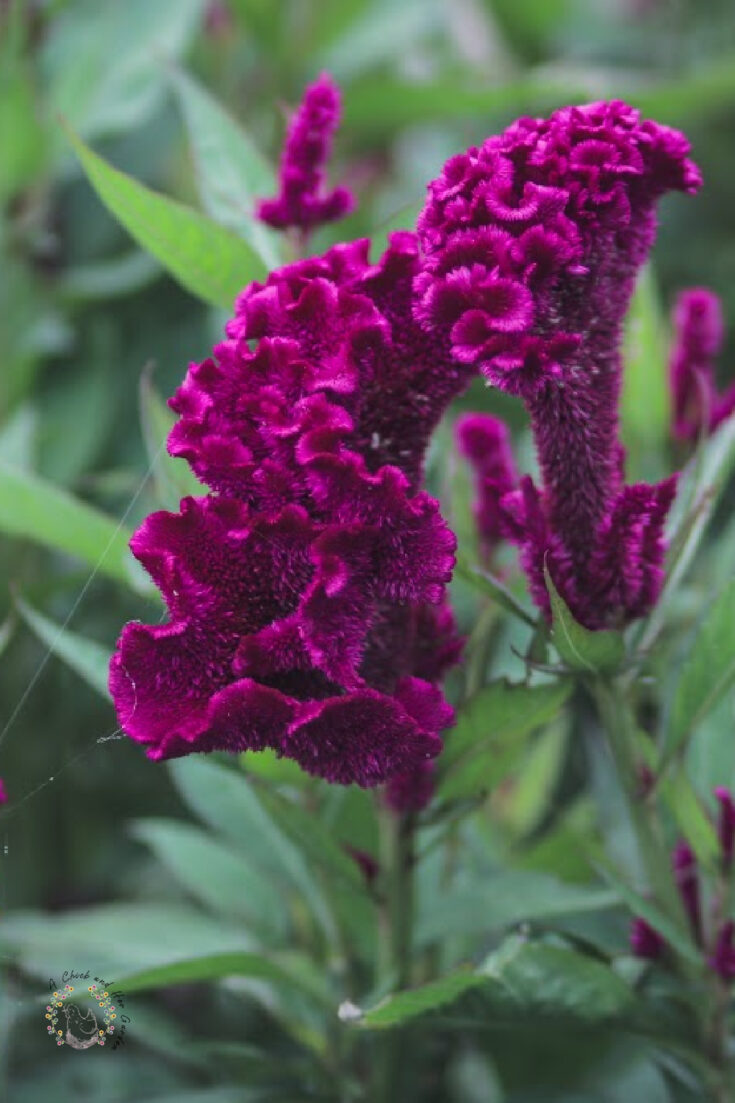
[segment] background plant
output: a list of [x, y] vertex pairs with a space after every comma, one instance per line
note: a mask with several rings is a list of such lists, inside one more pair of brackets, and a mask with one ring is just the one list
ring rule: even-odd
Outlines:
[[[679, 463], [669, 439], [665, 309], [682, 286], [704, 282], [719, 292], [732, 319], [733, 219], [729, 195], [734, 43], [726, 5], [619, 5], [435, 3], [308, 3], [211, 5], [193, 1], [71, 3], [3, 5], [0, 44], [2, 407], [0, 513], [7, 610], [2, 667], [6, 682], [0, 764], [12, 800], [3, 815], [4, 1050], [10, 1098], [131, 1099], [362, 1098], [402, 1049], [410, 1058], [406, 1098], [693, 1100], [724, 1092], [719, 1055], [698, 1041], [697, 1005], [714, 1006], [692, 978], [705, 976], [683, 924], [654, 912], [639, 893], [648, 887], [593, 704], [611, 710], [608, 664], [570, 624], [542, 657], [534, 642], [523, 582], [510, 575], [511, 600], [478, 574], [469, 475], [453, 451], [450, 421], [465, 408], [503, 413], [523, 454], [531, 450], [520, 405], [476, 384], [435, 439], [428, 475], [460, 540], [463, 563], [452, 597], [463, 627], [473, 630], [466, 667], [449, 687], [461, 717], [447, 744], [438, 796], [416, 831], [414, 952], [407, 963], [388, 905], [398, 840], [363, 791], [330, 789], [269, 758], [192, 760], [153, 768], [127, 740], [107, 739], [116, 729], [105, 688], [107, 657], [124, 619], [156, 619], [161, 610], [126, 551], [127, 531], [153, 507], [173, 508], [192, 483], [160, 448], [171, 419], [163, 404], [190, 360], [208, 352], [239, 288], [278, 262], [282, 244], [250, 218], [253, 197], [271, 193], [273, 160], [284, 127], [275, 105], [295, 103], [305, 82], [327, 66], [344, 86], [345, 118], [337, 146], [341, 175], [359, 195], [350, 220], [318, 232], [315, 250], [335, 240], [412, 224], [425, 185], [446, 158], [521, 114], [602, 95], [623, 95], [653, 117], [687, 129], [707, 184], [700, 201], [667, 200], [652, 271], [641, 281], [630, 321], [623, 430], [634, 475], [656, 480]], [[712, 787], [733, 785], [731, 429], [699, 448], [680, 498], [675, 578], [650, 620], [627, 635], [625, 653], [640, 655], [634, 715], [642, 730], [636, 759], [645, 761], [655, 734], [668, 762], [655, 802], [667, 845], [686, 835], [715, 894], [719, 887]], [[135, 1014], [126, 1048], [69, 1064], [46, 1043], [41, 1006], [49, 975], [88, 963], [123, 980]], [[680, 965], [650, 969], [626, 951], [631, 909], [665, 930]], [[525, 656], [566, 670], [513, 691], [501, 679], [525, 682]], [[57, 115], [64, 116], [86, 174], [128, 229], [121, 229], [91, 194]], [[382, 874], [367, 878], [345, 845], [381, 861]], [[379, 1001], [410, 981], [420, 994]], [[184, 213], [131, 181], [185, 203]]]

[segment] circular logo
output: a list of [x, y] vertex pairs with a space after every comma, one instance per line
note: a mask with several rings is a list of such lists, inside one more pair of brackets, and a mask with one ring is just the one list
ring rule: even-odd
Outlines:
[[83, 989], [76, 990], [70, 983], [52, 992], [49, 1003], [45, 1009], [48, 1035], [60, 1046], [67, 1044], [76, 1049], [87, 1049], [94, 1045], [105, 1046], [109, 1036], [114, 1034], [118, 1017], [112, 994], [100, 984], [88, 984], [86, 994]]

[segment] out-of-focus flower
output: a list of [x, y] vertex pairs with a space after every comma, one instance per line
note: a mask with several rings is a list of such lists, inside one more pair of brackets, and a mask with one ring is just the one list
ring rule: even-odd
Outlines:
[[729, 790], [724, 787], [718, 787], [713, 791], [719, 805], [718, 832], [723, 867], [727, 870], [731, 868], [735, 851], [735, 802]]
[[280, 164], [278, 197], [260, 200], [256, 209], [257, 218], [278, 229], [294, 227], [306, 233], [322, 223], [338, 220], [354, 208], [354, 198], [348, 189], [341, 187], [325, 191], [325, 171], [331, 152], [333, 135], [339, 125], [340, 109], [340, 90], [327, 73], [322, 75], [305, 90], [301, 104], [292, 117], [285, 140]]
[[656, 200], [672, 189], [694, 192], [700, 184], [699, 172], [687, 156], [690, 147], [683, 134], [641, 118], [632, 108], [618, 101], [561, 109], [545, 120], [520, 119], [500, 136], [449, 160], [432, 185], [418, 225], [426, 260], [416, 283], [416, 315], [429, 334], [447, 342], [456, 361], [477, 367], [490, 383], [522, 398], [530, 413], [543, 479], [542, 493], [525, 477], [517, 491], [502, 498], [507, 536], [519, 544], [535, 602], [550, 612], [542, 565], [546, 562], [559, 591], [580, 621], [592, 629], [621, 624], [646, 612], [657, 598], [662, 579], [663, 523], [676, 488], [674, 478], [653, 486], [624, 486], [617, 411], [621, 371], [621, 329], [638, 270], [649, 253], [654, 237]]
[[710, 966], [723, 980], [728, 981], [735, 979], [735, 948], [733, 944], [735, 933], [735, 923], [731, 919], [723, 924], [718, 933], [714, 950], [708, 961]]
[[502, 421], [488, 414], [467, 414], [458, 419], [455, 430], [457, 443], [460, 451], [472, 466], [476, 485], [475, 517], [478, 531], [485, 556], [490, 556], [503, 535], [504, 529], [500, 500], [515, 487], [518, 480], [511, 450], [510, 434]]
[[694, 440], [703, 430], [712, 432], [735, 411], [735, 383], [721, 395], [717, 392], [713, 364], [723, 344], [723, 323], [720, 301], [714, 293], [705, 288], [693, 288], [679, 294], [673, 314], [674, 340], [670, 361], [670, 382], [673, 404], [673, 434], [681, 440]]
[[7, 803], [8, 799], [7, 791], [5, 785], [4, 780], [0, 777], [0, 805]]
[[638, 957], [654, 960], [661, 956], [666, 944], [662, 936], [642, 918], [636, 916], [631, 923], [630, 936], [630, 944], [633, 954]]
[[122, 728], [157, 760], [197, 751], [273, 749], [330, 781], [371, 786], [423, 767], [441, 749], [440, 733], [453, 716], [436, 683], [460, 649], [444, 594], [453, 566], [455, 541], [432, 498], [421, 489], [423, 455], [431, 431], [453, 396], [463, 389], [472, 370], [444, 360], [411, 317], [411, 292], [419, 261], [414, 235], [394, 234], [389, 248], [376, 265], [368, 263], [368, 241], [336, 246], [324, 255], [277, 270], [264, 283], [246, 287], [214, 357], [192, 367], [170, 405], [181, 415], [168, 440], [172, 455], [184, 457], [214, 494], [182, 502], [181, 513], [153, 513], [135, 534], [131, 547], [163, 593], [171, 619], [164, 625], [130, 624], [124, 629], [111, 665], [110, 684]]

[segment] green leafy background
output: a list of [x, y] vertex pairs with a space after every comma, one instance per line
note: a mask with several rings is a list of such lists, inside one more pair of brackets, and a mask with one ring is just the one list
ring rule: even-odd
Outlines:
[[[735, 19], [726, 0], [210, 0], [1, 0], [0, 5], [0, 365], [0, 770], [12, 799], [0, 816], [0, 1095], [12, 1102], [104, 1100], [108, 1103], [362, 1100], [384, 1038], [397, 1028], [412, 1054], [413, 1079], [401, 1098], [458, 1103], [680, 1103], [709, 1098], [708, 1067], [692, 1043], [691, 1012], [673, 980], [641, 978], [626, 948], [629, 907], [652, 907], [635, 895], [641, 874], [596, 728], [573, 676], [623, 668], [633, 650], [662, 642], [647, 672], [663, 694], [645, 700], [668, 772], [663, 790], [671, 835], [687, 833], [704, 864], [713, 862], [711, 788], [735, 782], [733, 726], [735, 432], [720, 434], [688, 469], [683, 488], [704, 505], [691, 524], [683, 511], [671, 517], [676, 566], [658, 612], [631, 635], [591, 639], [557, 602], [551, 646], [537, 647], [523, 586], [502, 562], [507, 597], [477, 571], [468, 479], [452, 450], [449, 424], [439, 429], [428, 474], [460, 539], [464, 563], [452, 590], [462, 627], [471, 632], [466, 673], [449, 684], [461, 716], [440, 769], [437, 799], [418, 831], [415, 989], [397, 994], [374, 983], [380, 908], [347, 847], [377, 854], [379, 825], [367, 793], [323, 787], [269, 756], [181, 760], [154, 766], [119, 732], [106, 693], [107, 660], [125, 620], [160, 618], [158, 597], [126, 551], [128, 535], [146, 513], [196, 491], [196, 481], [161, 448], [172, 417], [162, 401], [217, 338], [237, 290], [286, 256], [284, 242], [251, 219], [254, 198], [270, 192], [286, 108], [324, 67], [343, 85], [345, 115], [332, 173], [355, 189], [360, 206], [342, 225], [320, 231], [313, 246], [412, 224], [425, 187], [445, 158], [524, 114], [603, 96], [623, 96], [660, 120], [687, 128], [707, 183], [700, 199], [666, 199], [653, 266], [642, 277], [627, 330], [623, 430], [632, 478], [658, 478], [685, 460], [670, 444], [666, 370], [668, 310], [678, 288], [704, 282], [721, 294], [731, 326], [721, 379], [731, 378], [735, 328]], [[132, 1020], [125, 1045], [112, 1053], [55, 1051], [42, 1014], [50, 977], [89, 967], [125, 990]], [[506, 416], [530, 464], [529, 435], [520, 406], [477, 385], [456, 407], [490, 410]], [[541, 665], [528, 684], [525, 652]]]

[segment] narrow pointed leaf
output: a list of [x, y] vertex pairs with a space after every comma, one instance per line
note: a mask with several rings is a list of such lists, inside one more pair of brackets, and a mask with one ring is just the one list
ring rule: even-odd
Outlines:
[[577, 622], [556, 588], [545, 564], [544, 573], [551, 604], [553, 620], [552, 639], [562, 659], [572, 669], [589, 673], [613, 672], [619, 668], [625, 657], [625, 644], [621, 633], [607, 630], [590, 631]]
[[197, 297], [213, 305], [231, 309], [238, 293], [250, 280], [263, 278], [267, 272], [263, 260], [247, 242], [195, 210], [152, 190], [115, 168], [90, 149], [67, 125], [66, 131], [90, 182], [102, 201], [142, 247], [155, 256], [179, 283]]
[[246, 239], [255, 249], [268, 267], [276, 267], [282, 262], [280, 254], [280, 237], [254, 217], [255, 200], [273, 195], [276, 187], [275, 172], [237, 121], [211, 95], [186, 73], [172, 68], [170, 77], [186, 126], [191, 147], [199, 193], [205, 211], [214, 219]]
[[149, 588], [138, 571], [128, 548], [129, 532], [122, 524], [39, 477], [0, 461], [0, 530], [15, 536], [26, 538], [50, 548], [73, 556], [92, 566], [94, 570], [146, 592]]
[[110, 657], [109, 649], [96, 642], [62, 627], [33, 608], [22, 598], [16, 596], [15, 605], [23, 619], [41, 641], [105, 699], [109, 702], [108, 673]]

